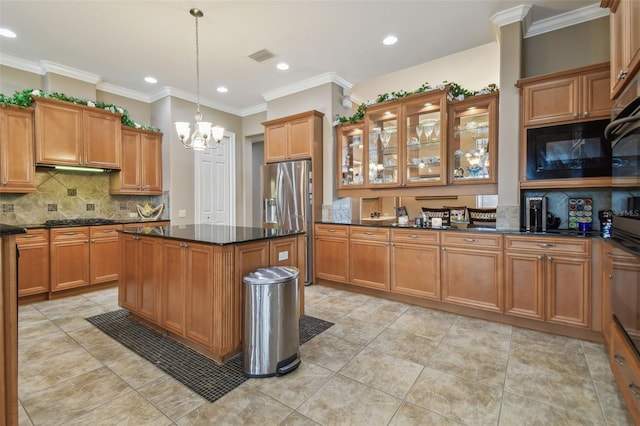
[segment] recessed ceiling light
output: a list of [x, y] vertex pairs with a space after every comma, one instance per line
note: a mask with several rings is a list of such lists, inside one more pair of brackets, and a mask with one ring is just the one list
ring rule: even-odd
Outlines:
[[383, 40], [383, 44], [386, 45], [391, 45], [395, 44], [398, 40], [398, 38], [394, 35], [387, 35]]
[[143, 79], [148, 83], [152, 84], [156, 84], [157, 83], [157, 79], [151, 76], [148, 76]]
[[219, 86], [217, 89], [218, 92], [221, 93], [226, 93], [228, 92], [228, 88], [227, 88], [223, 86]]
[[284, 62], [281, 62], [277, 64], [277, 68], [280, 70], [287, 70], [289, 69], [289, 65], [288, 64]]
[[3, 36], [9, 38], [14, 38], [16, 37], [16, 33], [8, 29], [4, 28], [0, 28], [0, 36]]

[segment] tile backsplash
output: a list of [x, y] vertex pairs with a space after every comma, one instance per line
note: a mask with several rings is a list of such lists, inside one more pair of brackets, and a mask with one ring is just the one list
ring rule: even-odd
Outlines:
[[163, 218], [168, 217], [169, 208], [169, 200], [168, 193], [156, 196], [109, 195], [109, 176], [106, 172], [100, 174], [76, 172], [65, 172], [46, 169], [37, 169], [36, 176], [37, 191], [29, 194], [0, 194], [0, 223], [15, 225], [39, 224], [51, 219], [82, 218], [89, 218], [96, 217], [114, 219], [124, 219], [129, 218], [129, 213], [137, 213], [136, 205], [143, 205], [148, 202], [155, 206], [161, 203], [165, 203]]

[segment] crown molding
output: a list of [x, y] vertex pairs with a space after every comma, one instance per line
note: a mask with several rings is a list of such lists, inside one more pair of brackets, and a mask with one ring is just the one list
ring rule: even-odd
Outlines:
[[598, 3], [575, 10], [575, 11], [565, 13], [556, 16], [531, 23], [527, 31], [524, 32], [524, 38], [527, 38], [554, 31], [571, 26], [599, 18], [609, 16], [610, 12], [608, 8], [601, 8]]
[[149, 97], [147, 94], [129, 89], [109, 83], [101, 82], [96, 85], [96, 90], [97, 90], [109, 93], [136, 100], [141, 102], [150, 103]]
[[[165, 96], [170, 96], [189, 101], [195, 104], [198, 100], [197, 95], [186, 91], [167, 86], [164, 86], [159, 92], [155, 92], [150, 98], [150, 103]], [[204, 106], [238, 116], [241, 116], [242, 111], [239, 109], [204, 98], [200, 98], [200, 105]]]
[[498, 12], [491, 17], [490, 20], [495, 26], [499, 27], [507, 25], [518, 22], [524, 21], [526, 17], [529, 13], [532, 7], [531, 5], [520, 5], [515, 7]]
[[334, 72], [327, 72], [290, 85], [264, 92], [262, 95], [265, 101], [269, 101], [293, 94], [329, 83], [334, 83], [344, 88], [351, 89], [353, 85], [344, 79], [340, 77]]
[[250, 107], [242, 109], [242, 113], [241, 116], [244, 117], [251, 115], [260, 113], [268, 111], [267, 110], [267, 103], [262, 103], [257, 105]]
[[81, 70], [63, 65], [49, 61], [42, 60], [40, 62], [43, 73], [41, 74], [53, 73], [61, 75], [85, 82], [96, 85], [102, 80], [101, 76]]
[[40, 75], [44, 74], [41, 66], [35, 62], [26, 60], [8, 55], [2, 54], [0, 57], [0, 63], [1, 65], [36, 74]]

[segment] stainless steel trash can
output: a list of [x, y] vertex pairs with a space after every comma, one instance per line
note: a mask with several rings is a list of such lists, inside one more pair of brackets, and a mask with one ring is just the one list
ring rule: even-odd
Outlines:
[[243, 277], [244, 289], [244, 329], [243, 356], [244, 374], [248, 377], [267, 377], [285, 374], [296, 369], [300, 363], [299, 350], [299, 291], [298, 287], [299, 273], [298, 269], [294, 267], [271, 267], [258, 269], [249, 273]]

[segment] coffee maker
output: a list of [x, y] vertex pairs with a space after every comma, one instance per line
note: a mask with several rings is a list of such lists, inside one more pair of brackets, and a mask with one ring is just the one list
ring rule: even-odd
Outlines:
[[526, 197], [525, 202], [525, 231], [530, 232], [546, 232], [547, 228], [547, 201], [546, 197]]

